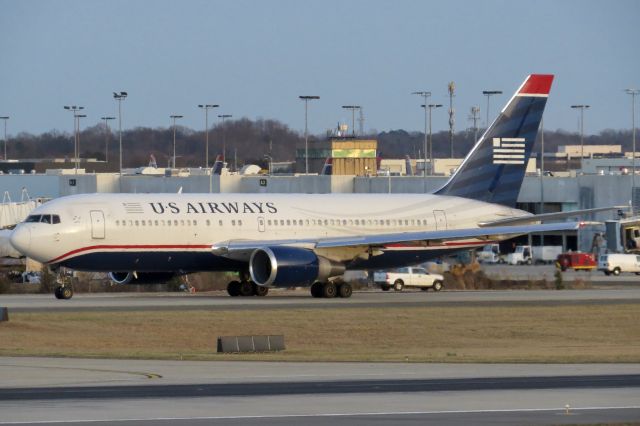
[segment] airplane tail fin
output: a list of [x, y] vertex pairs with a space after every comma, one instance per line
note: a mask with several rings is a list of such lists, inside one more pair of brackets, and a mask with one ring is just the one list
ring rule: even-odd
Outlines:
[[320, 174], [323, 175], [332, 175], [332, 157], [327, 157], [324, 165]]
[[212, 167], [212, 174], [216, 175], [220, 175], [224, 166], [224, 160], [221, 154], [218, 154], [214, 163]]
[[434, 193], [441, 195], [459, 196], [514, 207], [516, 202], [536, 137], [553, 79], [553, 75], [531, 74], [526, 79], [491, 125], [484, 133], [446, 184]]
[[413, 171], [410, 158], [407, 154], [405, 157], [406, 172], [406, 176], [413, 176]]

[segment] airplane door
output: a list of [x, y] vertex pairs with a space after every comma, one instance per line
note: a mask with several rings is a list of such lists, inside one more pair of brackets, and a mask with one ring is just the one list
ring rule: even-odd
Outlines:
[[93, 210], [90, 211], [92, 234], [92, 238], [97, 239], [105, 239], [105, 224], [104, 215], [102, 211]]
[[447, 229], [447, 224], [446, 215], [444, 211], [442, 210], [434, 210], [433, 212], [435, 220], [436, 228], [436, 230], [443, 230]]
[[259, 217], [257, 218], [258, 222], [258, 228], [259, 232], [264, 232], [265, 230], [265, 221], [264, 217]]

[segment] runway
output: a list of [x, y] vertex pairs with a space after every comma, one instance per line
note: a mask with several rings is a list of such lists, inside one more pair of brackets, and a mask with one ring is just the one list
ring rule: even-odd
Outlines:
[[439, 292], [405, 291], [401, 292], [361, 291], [355, 292], [350, 299], [315, 299], [310, 297], [307, 290], [272, 290], [268, 297], [231, 298], [224, 292], [215, 292], [204, 294], [166, 293], [122, 293], [100, 294], [77, 294], [70, 300], [57, 300], [51, 295], [0, 295], [0, 307], [8, 307], [10, 312], [93, 311], [170, 310], [221, 310], [254, 309], [333, 308], [435, 306], [455, 306], [459, 305], [492, 306], [507, 305], [511, 306], [534, 305], [600, 304], [640, 303], [640, 287], [636, 288], [572, 290], [532, 290], [480, 291], [447, 291]]
[[391, 424], [438, 424], [451, 425], [474, 424], [577, 424], [587, 422], [631, 421], [640, 418], [640, 364], [526, 365], [323, 363], [197, 362], [30, 358], [0, 358], [0, 424], [113, 424], [124, 425], [285, 424], [338, 425]]

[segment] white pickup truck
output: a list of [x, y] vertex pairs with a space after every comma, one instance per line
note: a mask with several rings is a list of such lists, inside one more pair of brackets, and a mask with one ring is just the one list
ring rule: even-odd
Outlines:
[[424, 268], [418, 267], [405, 267], [386, 272], [384, 271], [374, 272], [374, 282], [382, 287], [382, 291], [387, 291], [393, 288], [397, 291], [401, 291], [405, 287], [413, 287], [420, 288], [425, 291], [431, 288], [435, 291], [440, 291], [443, 287], [444, 276], [437, 274], [429, 274]]

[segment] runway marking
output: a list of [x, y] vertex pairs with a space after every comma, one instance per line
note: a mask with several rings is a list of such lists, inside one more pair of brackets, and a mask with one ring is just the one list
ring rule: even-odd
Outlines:
[[[10, 422], [0, 421], [0, 425], [45, 424], [78, 423], [92, 423], [107, 422], [111, 423], [120, 422], [177, 421], [188, 420], [226, 420], [294, 418], [331, 417], [380, 416], [403, 415], [429, 415], [452, 414], [472, 414], [495, 413], [534, 412], [549, 412], [556, 411], [560, 414], [565, 414], [566, 407], [557, 407], [555, 408], [533, 408], [509, 409], [465, 410], [414, 411], [382, 412], [329, 413], [297, 414], [266, 415], [221, 416], [177, 417], [121, 418], [123, 419], [87, 419], [65, 420], [27, 421], [20, 421]], [[610, 406], [606, 407], [571, 407], [571, 412], [582, 411], [611, 410], [619, 410], [640, 409], [640, 406], [625, 406], [613, 407]]]

